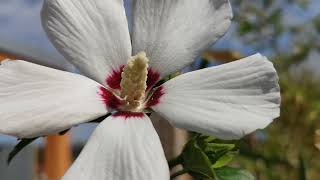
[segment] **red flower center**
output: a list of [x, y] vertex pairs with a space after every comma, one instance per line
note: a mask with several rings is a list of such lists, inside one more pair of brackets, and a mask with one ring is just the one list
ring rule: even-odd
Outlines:
[[[106, 79], [106, 83], [109, 87], [110, 88], [100, 87], [99, 86], [99, 91], [98, 93], [102, 99], [106, 106], [106, 108], [110, 109], [110, 111], [114, 110], [118, 111], [117, 115], [123, 115], [123, 113], [129, 113], [127, 112], [121, 108], [126, 102], [120, 97], [121, 85], [120, 87], [121, 79], [122, 79], [121, 75], [125, 66], [126, 65], [122, 65], [118, 68], [113, 70], [110, 74]], [[155, 70], [151, 68], [148, 68], [148, 72], [146, 84], [147, 84], [146, 95], [145, 103], [144, 109], [149, 108], [156, 105], [160, 103], [160, 99], [164, 93], [164, 89], [162, 86], [158, 87], [154, 87], [156, 84], [160, 79], [160, 74]], [[138, 113], [134, 113], [140, 115], [139, 112]]]

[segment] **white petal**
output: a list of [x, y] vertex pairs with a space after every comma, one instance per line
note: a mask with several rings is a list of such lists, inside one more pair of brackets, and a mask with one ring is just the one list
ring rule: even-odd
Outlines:
[[45, 0], [42, 11], [42, 23], [44, 28], [55, 47], [70, 61], [86, 75], [102, 84], [106, 85], [105, 81], [107, 76], [111, 74], [113, 70], [117, 70], [121, 65], [126, 63], [131, 54], [131, 44], [127, 21], [122, 0]]
[[163, 86], [163, 94], [158, 101], [160, 101], [153, 109], [161, 115], [170, 121], [173, 125], [193, 131], [209, 134], [224, 139], [236, 139], [261, 128], [265, 128], [275, 118], [279, 116], [280, 96], [277, 74], [271, 62], [261, 55], [258, 54], [247, 58], [227, 64], [219, 66], [184, 74], [167, 82]]
[[0, 133], [16, 136], [22, 138], [27, 138], [34, 137], [56, 133], [67, 129], [77, 124], [92, 120], [107, 114], [107, 111], [102, 99], [98, 94], [99, 84], [83, 76], [65, 72], [30, 63], [23, 61], [4, 61], [0, 66]]
[[142, 116], [133, 117], [117, 116], [111, 116], [101, 123], [93, 133], [88, 142], [75, 162], [62, 179], [63, 180], [125, 180], [169, 180], [169, 170], [159, 138], [149, 118], [142, 113]]
[[145, 51], [150, 61], [151, 66], [159, 71], [163, 76], [173, 72], [179, 70], [193, 61], [201, 52], [207, 48], [226, 32], [231, 22], [232, 14], [231, 8], [228, 0], [134, 0], [133, 19], [133, 53], [135, 54], [140, 51]]

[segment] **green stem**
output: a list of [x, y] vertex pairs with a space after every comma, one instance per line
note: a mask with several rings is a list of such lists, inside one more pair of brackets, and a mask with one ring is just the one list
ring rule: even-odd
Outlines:
[[179, 154], [179, 156], [173, 159], [168, 162], [169, 166], [170, 170], [171, 169], [176, 166], [182, 163], [182, 158]]
[[170, 179], [173, 179], [181, 175], [188, 173], [188, 171], [184, 169], [175, 173], [170, 176]]
[[214, 180], [219, 180], [219, 179], [215, 171], [216, 170], [213, 170], [214, 178]]

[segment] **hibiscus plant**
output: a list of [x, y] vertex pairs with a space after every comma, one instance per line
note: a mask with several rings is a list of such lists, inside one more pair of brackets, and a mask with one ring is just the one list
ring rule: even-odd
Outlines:
[[[187, 172], [197, 179], [233, 179], [232, 175], [246, 179], [253, 178], [246, 172], [226, 166], [237, 152], [233, 144], [221, 143], [213, 136], [223, 140], [235, 140], [258, 129], [264, 128], [271, 123], [273, 119], [279, 116], [280, 96], [277, 74], [271, 62], [265, 57], [258, 54], [227, 64], [186, 73], [164, 82], [163, 78], [181, 69], [189, 64], [228, 30], [232, 17], [232, 10], [228, 0], [132, 0], [132, 28], [128, 26], [123, 0], [45, 0], [41, 14], [43, 27], [52, 43], [62, 55], [81, 71], [81, 75], [62, 71], [30, 63], [22, 60], [2, 62], [0, 68], [0, 133], [15, 136], [22, 139], [11, 157], [25, 145], [38, 137], [64, 132], [78, 124], [95, 121], [100, 123], [92, 134], [81, 153], [62, 179], [67, 180], [111, 180], [170, 180], [170, 168], [182, 163], [184, 170], [172, 175], [171, 178]], [[149, 113], [157, 113], [176, 127], [203, 134], [196, 134], [186, 145], [180, 156], [168, 163], [166, 159], [158, 136], [149, 117]]]

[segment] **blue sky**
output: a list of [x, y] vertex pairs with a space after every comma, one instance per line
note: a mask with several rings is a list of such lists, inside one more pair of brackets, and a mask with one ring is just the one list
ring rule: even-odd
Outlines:
[[0, 0], [0, 22], [1, 26], [0, 31], [0, 38], [24, 43], [33, 46], [37, 46], [45, 48], [50, 50], [54, 50], [53, 49], [46, 37], [46, 36], [42, 29], [40, 22], [40, 17], [39, 15], [42, 4], [42, 0]]
[[[1, 26], [0, 31], [0, 40], [10, 41], [20, 43], [42, 49], [50, 52], [57, 53], [56, 51], [48, 40], [41, 26], [40, 19], [40, 12], [42, 4], [42, 0], [0, 0], [0, 22]], [[309, 8], [307, 13], [295, 6], [288, 7], [284, 10], [285, 14], [285, 21], [288, 25], [304, 23], [307, 20], [319, 14], [320, 10], [320, 0], [313, 0]], [[222, 48], [229, 48], [239, 50], [248, 54], [254, 53], [246, 46], [245, 46], [240, 42], [233, 38], [234, 28], [230, 28], [230, 30], [225, 37], [220, 40], [216, 46]], [[73, 129], [73, 135], [76, 141], [81, 140], [85, 140], [95, 126], [93, 125], [89, 125], [87, 126], [81, 126]], [[0, 142], [11, 142], [12, 144], [14, 138], [9, 138], [9, 137], [0, 135]]]

